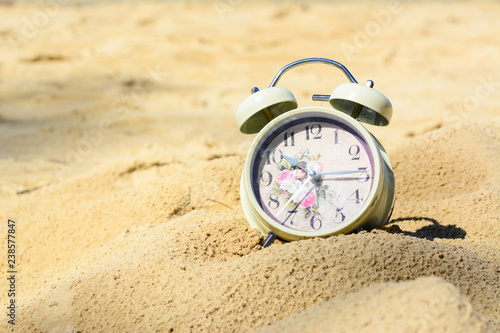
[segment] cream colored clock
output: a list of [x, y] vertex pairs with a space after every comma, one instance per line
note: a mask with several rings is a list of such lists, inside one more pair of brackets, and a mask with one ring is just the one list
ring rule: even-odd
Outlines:
[[[381, 144], [360, 122], [378, 126], [388, 125], [392, 116], [392, 105], [386, 97], [374, 89], [372, 81], [367, 81], [366, 85], [359, 84], [343, 65], [332, 60], [321, 58], [308, 58], [291, 63], [280, 70], [268, 88], [261, 90], [253, 88], [250, 96], [241, 103], [236, 112], [236, 120], [243, 134], [257, 134], [248, 152], [241, 179], [241, 199], [244, 213], [251, 226], [268, 236], [263, 246], [269, 246], [276, 237], [288, 241], [316, 237], [322, 237], [352, 232], [361, 228], [368, 230], [388, 222], [394, 205], [394, 192], [395, 186], [393, 170], [387, 154]], [[321, 63], [334, 66], [343, 71], [350, 81], [337, 86], [330, 95], [313, 95], [313, 100], [329, 101], [331, 108], [316, 106], [297, 108], [297, 101], [288, 89], [274, 86], [285, 72], [295, 67], [310, 63]]]

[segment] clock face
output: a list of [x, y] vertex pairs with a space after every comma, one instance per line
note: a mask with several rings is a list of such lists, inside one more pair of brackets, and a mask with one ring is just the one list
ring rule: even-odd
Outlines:
[[324, 113], [307, 112], [286, 118], [273, 126], [262, 138], [257, 145], [253, 154], [250, 179], [253, 194], [261, 208], [275, 223], [290, 229], [305, 232], [325, 232], [345, 226], [354, 220], [366, 207], [367, 198], [372, 190], [374, 177], [374, 157], [363, 135], [353, 125], [339, 117]]

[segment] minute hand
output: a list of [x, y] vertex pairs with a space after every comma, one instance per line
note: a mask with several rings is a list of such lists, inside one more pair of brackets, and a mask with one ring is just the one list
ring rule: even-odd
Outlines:
[[366, 172], [366, 170], [357, 170], [355, 171], [343, 171], [327, 172], [321, 173], [317, 176], [330, 175], [340, 175], [356, 173], [362, 172]]

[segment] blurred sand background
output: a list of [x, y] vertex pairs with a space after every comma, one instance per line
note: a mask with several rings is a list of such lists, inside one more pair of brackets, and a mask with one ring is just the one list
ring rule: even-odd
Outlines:
[[[500, 2], [491, 1], [379, 1], [375, 2], [237, 1], [108, 2], [72, 3], [57, 1], [0, 2], [0, 262], [2, 307], [7, 304], [7, 219], [16, 221], [17, 261], [17, 332], [181, 332], [190, 331], [421, 332], [500, 332], [500, 226], [499, 222], [500, 90]], [[239, 202], [239, 180], [245, 156], [253, 137], [238, 133], [233, 113], [254, 86], [266, 87], [280, 68], [294, 60], [321, 56], [342, 62], [361, 83], [368, 79], [394, 103], [393, 122], [386, 128], [368, 127], [388, 150], [396, 176], [396, 206], [389, 226], [370, 232], [259, 247], [263, 236], [248, 226]], [[279, 83], [293, 92], [301, 106], [320, 105], [309, 98], [314, 93], [329, 93], [346, 78], [333, 67], [310, 65], [287, 73]], [[14, 329], [1, 314], [1, 330]]]

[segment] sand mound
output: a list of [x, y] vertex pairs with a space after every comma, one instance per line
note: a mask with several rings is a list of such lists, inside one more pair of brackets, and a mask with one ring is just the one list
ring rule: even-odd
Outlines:
[[[18, 209], [22, 210], [26, 205], [31, 206], [29, 219], [33, 221], [28, 228], [20, 227], [25, 245], [21, 258], [26, 271], [27, 282], [40, 283], [40, 274], [50, 275], [73, 260], [79, 260], [82, 254], [82, 250], [95, 248], [95, 244], [103, 244], [125, 230], [140, 225], [157, 225], [195, 209], [205, 208], [232, 209], [239, 205], [239, 182], [240, 174], [235, 171], [242, 169], [243, 156], [221, 158], [207, 157], [207, 159], [180, 162], [156, 160], [149, 162], [138, 162], [122, 163], [77, 177], [60, 184], [49, 185], [35, 191], [21, 195], [22, 200]], [[206, 170], [210, 170], [210, 178], [206, 181], [193, 175], [202, 175]], [[236, 172], [228, 174], [225, 168], [230, 168]], [[40, 239], [41, 234], [47, 235]]]
[[500, 214], [500, 180], [498, 170], [500, 170], [500, 127], [495, 124], [462, 122], [462, 123], [446, 126], [421, 135], [391, 152], [396, 178], [397, 201], [392, 222], [403, 230], [405, 234], [431, 239], [437, 238], [442, 241], [461, 246], [474, 248], [484, 255], [500, 260], [498, 248], [500, 244], [499, 218]]
[[486, 327], [467, 298], [460, 294], [457, 288], [441, 279], [433, 277], [428, 277], [409, 282], [391, 283], [376, 285], [363, 289], [358, 292], [320, 304], [286, 318], [268, 327], [260, 329], [257, 332], [371, 332], [375, 331], [390, 332], [487, 332]]
[[[60, 278], [39, 295], [33, 298], [22, 310], [27, 318], [20, 327], [35, 327], [49, 331], [62, 324], [80, 330], [107, 330], [122, 331], [134, 326], [137, 330], [159, 329], [165, 331], [172, 329], [232, 330], [257, 328], [324, 301], [358, 291], [363, 288], [379, 282], [412, 280], [420, 276], [439, 276], [454, 284], [472, 299], [472, 304], [487, 318], [498, 318], [498, 293], [500, 289], [497, 273], [491, 263], [483, 260], [472, 252], [451, 246], [414, 238], [383, 233], [367, 233], [283, 244], [259, 251], [259, 235], [249, 228], [240, 214], [235, 218], [233, 213], [194, 212], [156, 227], [140, 227], [121, 234], [65, 276]], [[128, 300], [132, 300], [138, 305], [131, 308]]]

